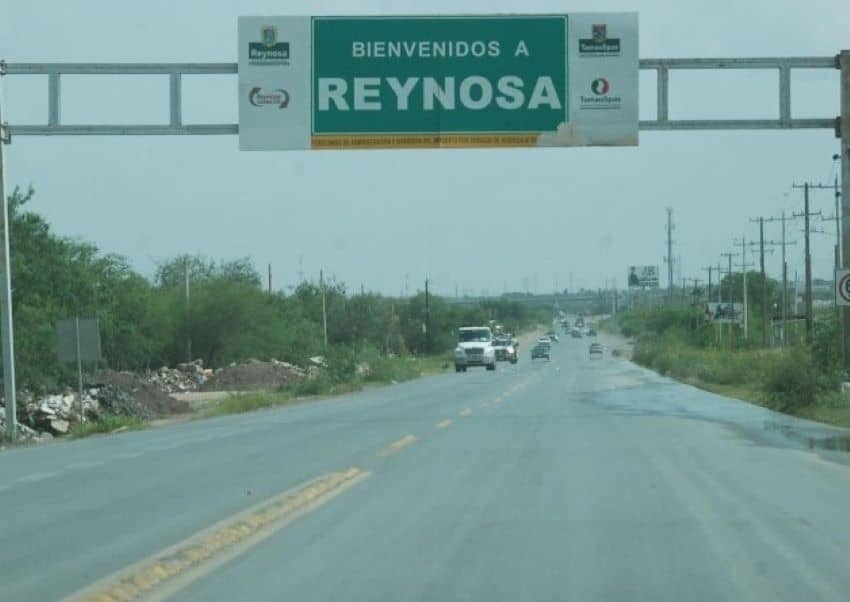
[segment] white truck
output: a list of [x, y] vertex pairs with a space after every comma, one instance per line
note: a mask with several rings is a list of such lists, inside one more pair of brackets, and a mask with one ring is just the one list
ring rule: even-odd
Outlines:
[[456, 372], [465, 372], [469, 366], [483, 366], [489, 371], [496, 371], [496, 357], [493, 333], [489, 327], [482, 326], [480, 327], [463, 327], [458, 329], [458, 344], [454, 351], [454, 360]]

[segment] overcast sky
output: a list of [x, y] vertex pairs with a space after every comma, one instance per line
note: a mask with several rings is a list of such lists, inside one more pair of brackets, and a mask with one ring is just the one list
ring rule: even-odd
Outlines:
[[[93, 241], [104, 251], [125, 254], [142, 273], [151, 274], [157, 262], [179, 253], [199, 253], [214, 258], [251, 257], [262, 271], [271, 262], [277, 287], [296, 282], [301, 258], [306, 277], [315, 277], [321, 267], [347, 284], [396, 295], [404, 289], [407, 274], [411, 293], [429, 273], [438, 292], [498, 293], [537, 286], [540, 292], [570, 286], [596, 288], [615, 278], [623, 287], [628, 264], [656, 264], [664, 270], [666, 207], [673, 207], [676, 226], [674, 256], [681, 257], [681, 277], [706, 277], [700, 268], [717, 263], [736, 237], [757, 238], [758, 229], [748, 218], [802, 210], [802, 194], [790, 185], [804, 181], [833, 182], [838, 144], [831, 131], [642, 133], [639, 148], [484, 150], [239, 152], [237, 137], [17, 137], [7, 149], [7, 187], [34, 185], [37, 193], [31, 208], [45, 215], [59, 233]], [[850, 3], [846, 0], [675, 0], [651, 2], [557, 2], [545, 0], [314, 1], [188, 0], [0, 0], [0, 56], [7, 61], [235, 62], [239, 14], [412, 14], [634, 10], [640, 13], [640, 57], [825, 56], [850, 47]], [[764, 72], [695, 73], [671, 75], [671, 118], [777, 117], [777, 74]], [[62, 78], [64, 123], [167, 122], [167, 78], [79, 77]], [[185, 78], [184, 119], [188, 122], [237, 122], [236, 77]], [[835, 117], [838, 113], [838, 72], [815, 71], [794, 75], [792, 110], [795, 117]], [[32, 76], [4, 77], [4, 119], [13, 124], [46, 122], [46, 78]], [[814, 275], [828, 277], [831, 272], [833, 235], [813, 236]], [[641, 74], [641, 116], [655, 116], [655, 75]], [[802, 231], [799, 222], [790, 226], [789, 270], [802, 272]], [[812, 207], [832, 216], [834, 199], [828, 190], [813, 194]], [[768, 259], [768, 270], [780, 274], [779, 253]], [[779, 240], [779, 225], [769, 224], [766, 236]], [[833, 233], [833, 222], [821, 226]]]

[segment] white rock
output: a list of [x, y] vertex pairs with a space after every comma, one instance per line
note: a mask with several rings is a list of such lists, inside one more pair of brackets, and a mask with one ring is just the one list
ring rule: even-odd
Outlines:
[[49, 421], [50, 428], [56, 432], [61, 434], [65, 434], [69, 431], [70, 427], [70, 423], [66, 420], [54, 419]]

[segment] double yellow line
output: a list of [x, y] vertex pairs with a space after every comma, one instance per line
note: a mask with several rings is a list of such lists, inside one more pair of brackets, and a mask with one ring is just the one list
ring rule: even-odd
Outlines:
[[319, 477], [252, 507], [150, 557], [96, 583], [66, 598], [66, 602], [119, 602], [143, 600], [162, 600], [172, 596], [192, 582], [246, 551], [298, 518], [312, 511], [371, 475], [355, 467], [342, 472], [332, 473]]

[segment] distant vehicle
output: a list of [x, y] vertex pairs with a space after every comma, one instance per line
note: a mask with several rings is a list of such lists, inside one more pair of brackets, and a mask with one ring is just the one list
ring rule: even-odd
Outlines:
[[540, 339], [534, 346], [531, 351], [531, 359], [544, 358], [548, 360], [550, 359], [550, 355], [551, 343], [548, 339]]
[[458, 344], [454, 351], [454, 360], [456, 372], [465, 372], [469, 366], [483, 366], [489, 371], [496, 371], [496, 358], [493, 335], [490, 327], [463, 327], [458, 330]]
[[494, 344], [495, 356], [497, 361], [508, 361], [513, 364], [516, 364], [518, 360], [516, 348], [515, 348], [511, 339], [507, 338], [500, 338], [495, 339]]
[[593, 342], [589, 347], [589, 355], [591, 358], [595, 355], [602, 357], [603, 355], [603, 347], [601, 343]]
[[591, 337], [595, 337], [597, 336], [597, 332], [596, 329], [591, 327], [587, 331], [587, 336]]
[[557, 333], [553, 330], [551, 330], [546, 333], [546, 337], [548, 337], [551, 343], [552, 342], [558, 342], [559, 340]]
[[572, 329], [571, 334], [572, 338], [582, 338], [583, 334], [581, 329], [576, 327]]
[[585, 326], [584, 320], [582, 316], [580, 316], [576, 319], [575, 323], [575, 327], [581, 328]]

